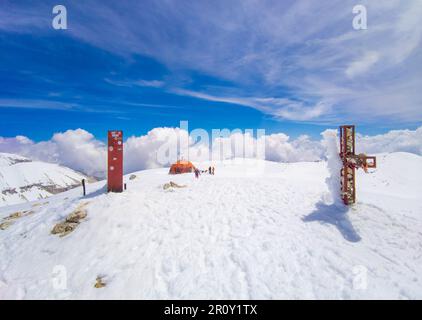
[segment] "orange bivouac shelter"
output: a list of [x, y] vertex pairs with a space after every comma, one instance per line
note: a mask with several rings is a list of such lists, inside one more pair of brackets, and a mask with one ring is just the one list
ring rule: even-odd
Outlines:
[[169, 174], [175, 174], [190, 173], [194, 171], [195, 169], [195, 167], [191, 162], [187, 161], [180, 160], [170, 166]]

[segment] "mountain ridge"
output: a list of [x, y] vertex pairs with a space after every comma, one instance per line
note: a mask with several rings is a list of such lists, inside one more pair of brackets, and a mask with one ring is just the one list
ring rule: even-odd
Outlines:
[[69, 168], [55, 164], [39, 161], [35, 161], [26, 157], [8, 153], [0, 153], [0, 206], [18, 204], [23, 202], [44, 199], [58, 193], [63, 192], [81, 185], [82, 178], [91, 181], [93, 179], [81, 173]]

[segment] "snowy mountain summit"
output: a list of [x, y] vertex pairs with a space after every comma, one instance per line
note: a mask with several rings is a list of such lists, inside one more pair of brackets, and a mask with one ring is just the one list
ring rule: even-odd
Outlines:
[[[422, 157], [407, 153], [377, 154], [377, 168], [366, 174], [359, 170], [357, 176], [357, 204], [351, 208], [330, 203], [326, 178], [330, 175], [325, 162], [278, 163], [261, 160], [230, 160], [215, 164], [215, 175], [202, 174], [197, 180], [192, 173], [169, 176], [168, 168], [140, 171], [124, 177], [127, 190], [121, 193], [105, 193], [105, 181], [89, 184], [87, 197], [81, 196], [80, 190], [70, 190], [45, 200], [0, 208], [0, 299], [52, 299], [110, 299], [263, 299], [300, 298], [309, 299], [422, 298]], [[200, 169], [207, 169], [210, 163], [193, 163]]]
[[3, 206], [42, 199], [58, 193], [63, 192], [80, 185], [83, 178], [87, 179], [86, 176], [71, 169], [54, 164], [36, 161], [17, 155], [6, 153], [0, 153], [0, 207]]

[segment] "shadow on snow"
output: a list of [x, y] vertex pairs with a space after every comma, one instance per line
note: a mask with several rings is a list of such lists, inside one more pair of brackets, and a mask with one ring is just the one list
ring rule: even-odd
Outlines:
[[309, 222], [318, 221], [324, 224], [331, 224], [335, 226], [346, 240], [352, 242], [359, 242], [361, 238], [351, 223], [347, 215], [349, 207], [343, 206], [339, 206], [334, 204], [330, 205], [325, 204], [321, 202], [318, 202], [314, 211], [302, 219], [305, 222]]

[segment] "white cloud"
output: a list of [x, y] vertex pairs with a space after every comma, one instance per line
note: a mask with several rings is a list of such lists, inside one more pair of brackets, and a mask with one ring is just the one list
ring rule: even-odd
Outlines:
[[156, 80], [139, 80], [135, 82], [135, 84], [140, 86], [147, 87], [159, 88], [164, 86], [166, 84], [162, 81]]
[[313, 141], [307, 136], [303, 135], [294, 140], [290, 140], [290, 137], [283, 133], [279, 133], [266, 136], [266, 159], [271, 161], [282, 162], [314, 161], [322, 159], [323, 154], [321, 145], [319, 141]]
[[[125, 172], [131, 172], [139, 170], [163, 167], [164, 166], [168, 166], [178, 159], [177, 149], [179, 134], [186, 138], [188, 137], [187, 132], [178, 128], [154, 128], [145, 135], [137, 137], [135, 135], [128, 138], [124, 146], [124, 158], [125, 160], [124, 167]], [[171, 152], [168, 154], [161, 154], [162, 150]]]
[[106, 149], [104, 144], [95, 139], [93, 135], [86, 131], [81, 129], [69, 130], [63, 133], [57, 133], [49, 140], [36, 143], [26, 137], [20, 136], [13, 138], [0, 138], [0, 150], [4, 152], [14, 153], [28, 157], [32, 159], [60, 164], [93, 176], [104, 176], [105, 167], [106, 165], [104, 161], [106, 154]]
[[370, 136], [363, 136], [358, 134], [356, 138], [357, 142], [357, 153], [361, 152], [369, 154], [388, 152], [407, 152], [422, 155], [422, 126], [414, 130], [392, 130], [385, 134]]
[[[93, 134], [81, 129], [69, 130], [63, 133], [56, 133], [51, 140], [50, 145], [52, 145], [52, 151], [54, 161], [79, 171], [83, 171], [92, 175], [97, 175], [104, 170], [105, 166], [103, 159], [105, 159], [106, 153], [106, 149], [104, 144], [94, 138]], [[44, 152], [42, 157], [46, 158], [47, 156]]]
[[164, 81], [156, 80], [146, 80], [142, 79], [136, 80], [117, 80], [106, 78], [105, 77], [104, 81], [110, 84], [121, 87], [133, 87], [137, 86], [144, 87], [159, 88], [164, 87], [165, 83]]
[[325, 102], [321, 101], [314, 105], [308, 106], [304, 105], [304, 103], [300, 102], [289, 102], [284, 106], [277, 108], [279, 109], [274, 110], [274, 114], [278, 117], [283, 119], [292, 120], [307, 121], [319, 118], [322, 115], [327, 113], [327, 111], [331, 109], [331, 105]]
[[[244, 133], [232, 131], [225, 136], [215, 139], [210, 150], [207, 144], [197, 142], [185, 131], [178, 128], [155, 128], [145, 135], [128, 137], [124, 145], [124, 165], [125, 173], [154, 168], [167, 167], [181, 156], [187, 158], [187, 151], [182, 152], [178, 151], [178, 140], [180, 136], [183, 141], [190, 141], [189, 159], [196, 161], [208, 160], [211, 155], [214, 159], [240, 157], [254, 158], [258, 153], [258, 144], [262, 142], [248, 132]], [[90, 175], [105, 177], [106, 161], [106, 147], [103, 143], [95, 139], [93, 135], [83, 129], [78, 129], [54, 134], [50, 140], [36, 143], [24, 136], [17, 136], [13, 138], [6, 138], [0, 137], [0, 152], [14, 153], [34, 159], [61, 164]], [[293, 140], [284, 133], [277, 133], [260, 137], [265, 140], [265, 159], [279, 162], [317, 161], [325, 158], [325, 149], [320, 140], [313, 140], [304, 134]], [[394, 130], [383, 134], [372, 136], [357, 135], [357, 152], [372, 154], [387, 152], [407, 152], [422, 155], [422, 126], [414, 130]]]
[[0, 108], [5, 107], [35, 109], [40, 109], [63, 110], [71, 110], [78, 106], [73, 103], [67, 103], [58, 101], [44, 100], [19, 99], [0, 99]]
[[22, 148], [26, 148], [31, 146], [34, 142], [28, 138], [27, 137], [18, 135], [18, 136], [11, 138], [0, 137], [0, 151], [15, 154], [21, 154]]
[[370, 69], [379, 59], [379, 55], [376, 51], [372, 51], [370, 52], [366, 52], [362, 58], [351, 63], [347, 68], [345, 72], [348, 77], [352, 78], [356, 76], [364, 73]]
[[205, 93], [182, 89], [174, 89], [173, 92], [180, 95], [193, 97], [204, 100], [234, 104], [253, 108], [281, 119], [305, 121], [312, 120], [317, 118], [331, 109], [331, 105], [326, 102], [321, 102], [314, 104], [308, 104], [302, 101], [297, 101], [286, 98], [282, 98], [268, 97], [264, 98], [254, 97], [237, 97], [219, 96]]

